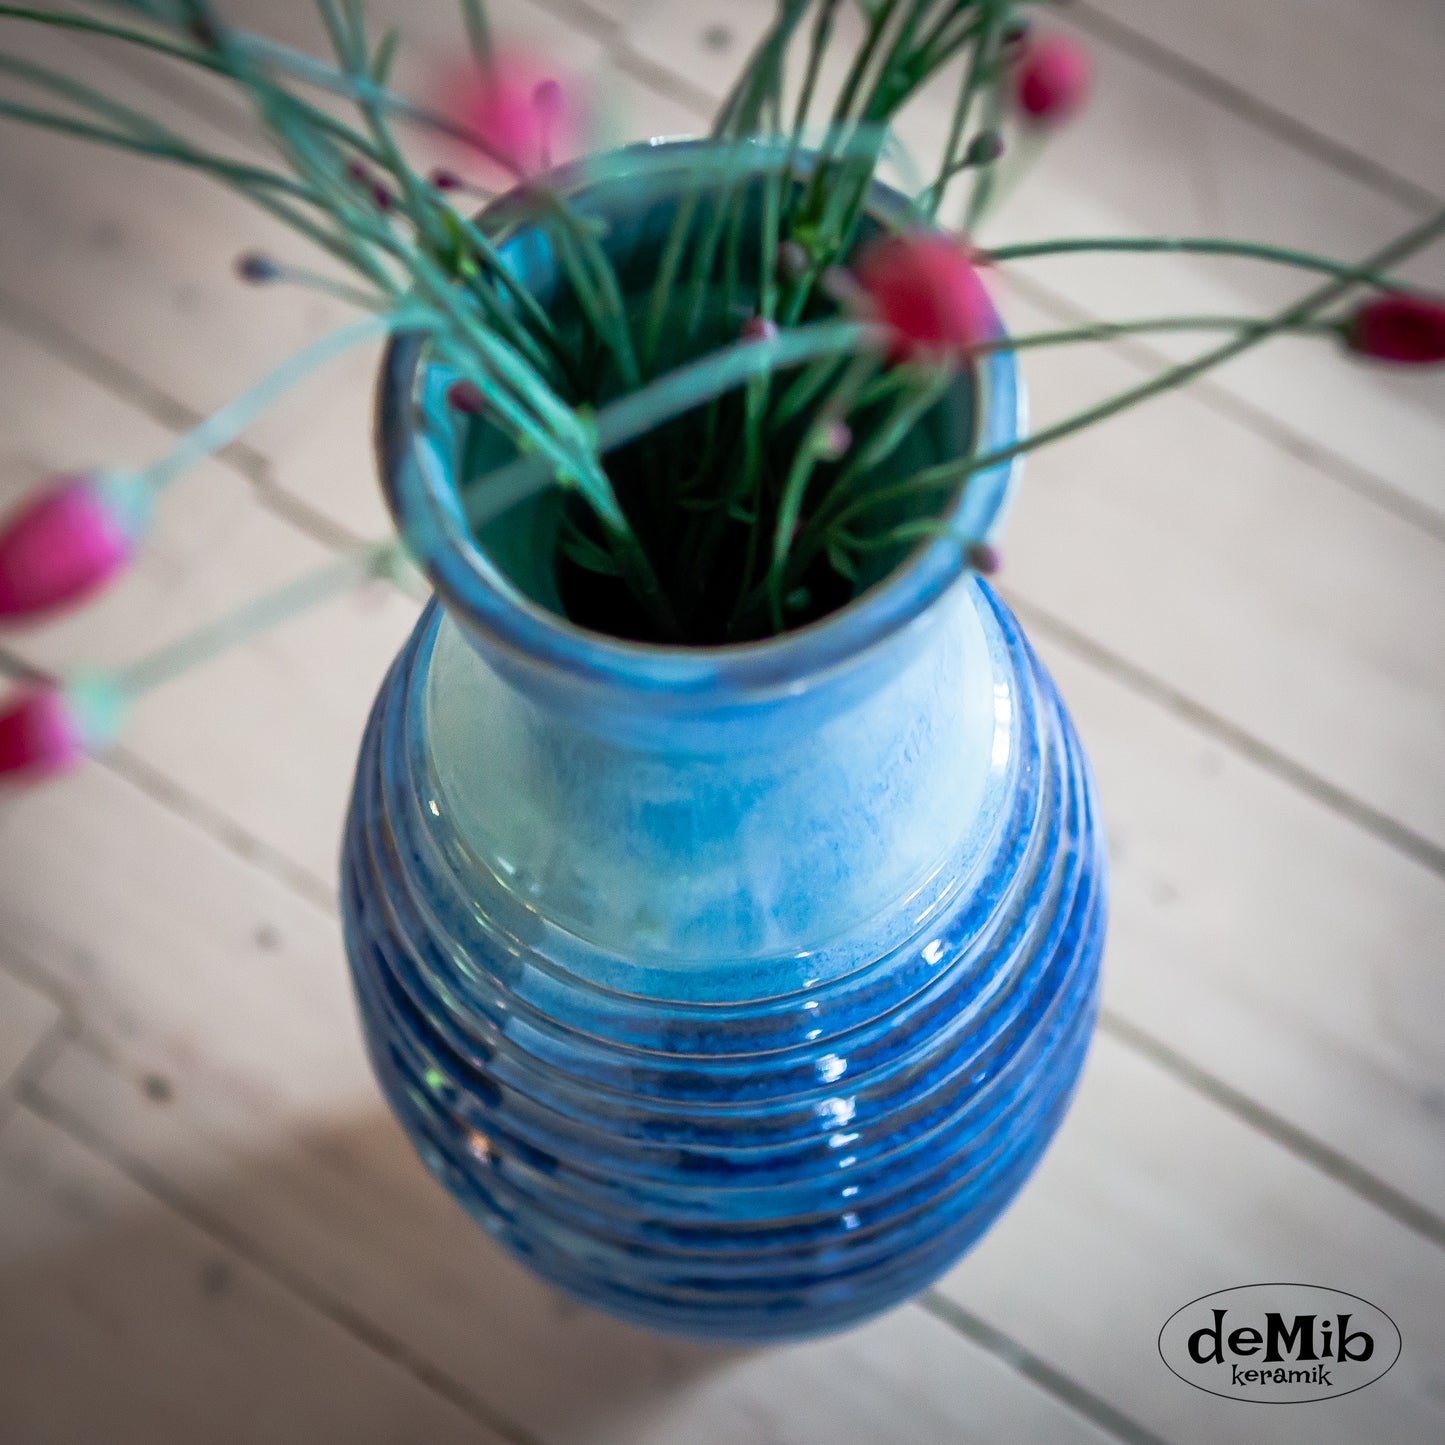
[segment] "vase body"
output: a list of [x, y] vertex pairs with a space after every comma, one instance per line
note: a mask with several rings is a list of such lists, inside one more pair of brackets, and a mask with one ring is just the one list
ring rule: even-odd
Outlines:
[[[381, 450], [390, 503], [408, 535], [420, 537], [438, 592], [382, 687], [362, 747], [341, 865], [345, 939], [371, 1060], [386, 1097], [430, 1170], [494, 1238], [544, 1278], [588, 1304], [665, 1332], [734, 1340], [782, 1339], [838, 1329], [911, 1296], [953, 1263], [995, 1219], [1038, 1161], [1072, 1096], [1093, 1024], [1105, 918], [1103, 845], [1088, 768], [1066, 713], [1012, 616], [986, 584], [961, 572], [956, 545], [935, 544], [833, 617], [767, 644], [697, 650], [632, 647], [573, 628], [510, 584], [458, 523], [444, 449], [411, 432], [417, 359], [394, 347], [382, 393]], [[1008, 443], [1019, 422], [1010, 357], [998, 352], [975, 379], [972, 427], [986, 447]], [[997, 519], [1010, 477], [984, 477], [954, 513], [977, 536]]]

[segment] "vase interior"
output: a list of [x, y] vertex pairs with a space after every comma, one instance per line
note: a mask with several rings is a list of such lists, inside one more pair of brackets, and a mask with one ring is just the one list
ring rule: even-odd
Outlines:
[[[678, 211], [698, 183], [695, 146], [677, 144], [633, 149], [629, 166], [591, 167], [558, 186], [568, 205], [596, 231], [616, 274], [635, 334], [639, 334]], [[698, 314], [697, 328], [684, 345], [675, 340], [689, 330], [683, 323], [665, 325], [654, 371], [662, 372], [737, 341], [743, 326], [756, 312], [767, 153], [750, 147], [742, 173], [735, 162], [704, 195], [714, 196], [733, 183], [745, 197], [738, 269], [743, 280], [729, 301], [721, 246], [710, 275], [697, 294], [680, 282], [677, 305], [680, 315]], [[558, 488], [550, 488], [485, 523], [470, 538], [507, 586], [535, 606], [591, 631], [595, 619], [568, 609], [559, 586], [558, 541], [566, 503]], [[576, 295], [535, 202], [514, 194], [489, 207], [477, 221], [496, 236], [502, 257], [545, 310], [568, 348], [584, 349], [593, 343]], [[446, 389], [455, 376], [441, 363], [423, 358], [415, 376], [416, 423], [445, 462], [451, 488], [514, 461], [516, 449], [507, 434], [488, 418], [463, 416], [446, 404]], [[879, 486], [899, 481], [930, 465], [967, 455], [978, 445], [980, 370], [961, 367], [939, 400], [922, 415], [890, 457], [872, 473]], [[825, 605], [799, 622], [814, 622], [852, 602], [893, 574], [928, 544], [908, 541], [860, 556], [855, 580], [834, 577]], [[878, 531], [930, 517], [944, 519], [956, 508], [956, 492], [898, 497], [877, 510]], [[855, 251], [904, 217], [906, 202], [898, 194], [878, 185], [858, 230]], [[601, 364], [585, 394], [564, 399], [597, 408], [623, 391], [614, 367]], [[706, 424], [706, 407], [671, 422], [663, 433], [684, 456]], [[642, 447], [638, 444], [608, 459], [610, 475], [625, 502]], [[827, 301], [802, 319], [817, 320], [834, 305]], [[774, 381], [788, 386], [797, 372], [783, 372]], [[705, 226], [710, 213], [704, 205], [697, 226]]]

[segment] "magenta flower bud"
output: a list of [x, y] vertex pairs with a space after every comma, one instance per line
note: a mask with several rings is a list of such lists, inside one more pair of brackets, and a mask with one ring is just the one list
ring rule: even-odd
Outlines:
[[777, 263], [779, 272], [788, 279], [798, 280], [807, 274], [810, 264], [810, 258], [807, 249], [797, 240], [788, 240], [781, 243], [778, 249]]
[[452, 383], [446, 388], [445, 397], [448, 405], [453, 409], [465, 415], [478, 415], [484, 410], [485, 400], [480, 389], [470, 381], [463, 379]]
[[1012, 76], [1013, 97], [1016, 105], [1026, 119], [1040, 126], [1051, 126], [1066, 121], [1078, 111], [1087, 99], [1092, 79], [1092, 67], [1087, 52], [1060, 35], [1028, 39]]
[[0, 706], [0, 777], [9, 782], [35, 782], [69, 771], [87, 756], [110, 741], [118, 730], [124, 707], [114, 687], [99, 681], [65, 687], [33, 688], [19, 693]]
[[486, 163], [530, 176], [550, 167], [553, 150], [576, 151], [591, 125], [581, 84], [573, 77], [557, 78], [539, 56], [521, 52], [499, 52], [488, 70], [471, 64], [442, 75], [437, 86], [442, 113], [471, 137]]
[[824, 459], [836, 461], [846, 455], [853, 445], [853, 432], [846, 422], [839, 420], [829, 424], [819, 442], [819, 452]]
[[463, 184], [462, 178], [455, 172], [446, 168], [438, 167], [429, 174], [429, 182], [436, 190], [445, 191], [460, 189]]
[[1426, 296], [1392, 293], [1373, 298], [1361, 304], [1344, 324], [1343, 333], [1347, 347], [1358, 354], [1374, 359], [1402, 365], [1432, 365], [1445, 361], [1445, 301]]
[[554, 79], [547, 78], [540, 81], [533, 90], [533, 104], [541, 120], [548, 123], [561, 118], [565, 110], [565, 97], [561, 85]]
[[35, 619], [88, 597], [110, 581], [125, 565], [145, 524], [150, 495], [141, 480], [99, 476], [55, 477], [0, 524], [0, 619]]
[[874, 244], [862, 257], [856, 273], [860, 296], [860, 307], [890, 333], [893, 359], [939, 359], [954, 355], [986, 339], [991, 323], [991, 307], [967, 247], [942, 233], [916, 232], [894, 235]]
[[969, 567], [984, 576], [990, 576], [996, 573], [1001, 565], [1001, 557], [997, 548], [987, 542], [976, 542], [969, 545], [965, 553], [965, 559]]

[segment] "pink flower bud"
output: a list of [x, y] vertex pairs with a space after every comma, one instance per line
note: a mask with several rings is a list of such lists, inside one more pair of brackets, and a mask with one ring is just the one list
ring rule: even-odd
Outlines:
[[776, 322], [760, 316], [755, 316], [746, 321], [741, 329], [741, 339], [746, 342], [774, 341], [780, 333]]
[[98, 590], [124, 566], [144, 525], [147, 495], [140, 481], [91, 475], [55, 477], [0, 524], [0, 619], [31, 619], [77, 602]]
[[58, 691], [45, 690], [24, 693], [0, 709], [0, 776], [15, 780], [34, 780], [68, 771], [85, 756], [85, 748], [79, 728], [62, 693]]
[[985, 577], [997, 573], [1001, 565], [1001, 558], [997, 548], [987, 542], [976, 542], [969, 545], [965, 554], [965, 559], [969, 567]]
[[1358, 354], [1379, 360], [1406, 365], [1430, 365], [1445, 361], [1445, 301], [1425, 296], [1393, 293], [1379, 296], [1362, 304], [1345, 323], [1344, 334], [1347, 347]]
[[453, 409], [465, 415], [480, 415], [485, 409], [485, 399], [481, 391], [472, 381], [460, 379], [448, 385], [445, 394], [446, 403]]
[[489, 71], [472, 65], [443, 78], [441, 111], [450, 121], [477, 136], [478, 147], [494, 162], [530, 176], [550, 167], [555, 153], [575, 151], [585, 128], [585, 116], [578, 85], [559, 79], [530, 56], [499, 54]]
[[941, 233], [917, 232], [884, 238], [863, 255], [856, 272], [859, 289], [874, 319], [891, 332], [894, 359], [938, 359], [974, 346], [989, 336], [993, 310], [966, 247]]
[[1092, 79], [1092, 65], [1086, 52], [1072, 42], [1060, 36], [1043, 36], [1026, 42], [1012, 75], [1013, 96], [1018, 108], [1027, 119], [1039, 125], [1050, 126], [1064, 122], [1076, 113], [1087, 99]]
[[55, 776], [73, 768], [89, 753], [109, 742], [118, 730], [123, 704], [113, 686], [97, 680], [64, 688], [36, 688], [23, 691], [0, 706], [0, 777], [11, 782], [29, 782]]
[[846, 455], [853, 445], [853, 432], [846, 422], [839, 420], [829, 424], [819, 442], [820, 455], [826, 460], [837, 461]]

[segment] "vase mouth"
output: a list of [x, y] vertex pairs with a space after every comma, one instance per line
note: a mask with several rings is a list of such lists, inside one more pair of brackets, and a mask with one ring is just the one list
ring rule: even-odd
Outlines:
[[[879, 644], [918, 618], [968, 572], [961, 543], [993, 541], [1004, 523], [1017, 483], [1022, 458], [1016, 457], [968, 476], [938, 518], [955, 537], [922, 542], [884, 577], [833, 612], [772, 637], [740, 643], [697, 645], [640, 642], [592, 630], [529, 598], [480, 544], [465, 519], [451, 465], [423, 435], [418, 387], [427, 346], [422, 333], [404, 332], [393, 335], [383, 354], [377, 393], [375, 441], [384, 496], [401, 537], [407, 539], [449, 614], [479, 640], [533, 666], [628, 689], [687, 695], [722, 690], [734, 696], [799, 691]], [[974, 358], [966, 373], [971, 386], [974, 455], [1006, 449], [1024, 434], [1027, 407], [1013, 352], [999, 349]], [[687, 154], [709, 146], [707, 141], [666, 139], [649, 142], [558, 169], [548, 183], [572, 192], [641, 152], [677, 156], [679, 175], [688, 175]], [[877, 182], [868, 210], [885, 221], [902, 215], [907, 198]], [[504, 261], [525, 227], [498, 247]], [[997, 337], [1006, 333], [995, 311], [990, 326]]]

